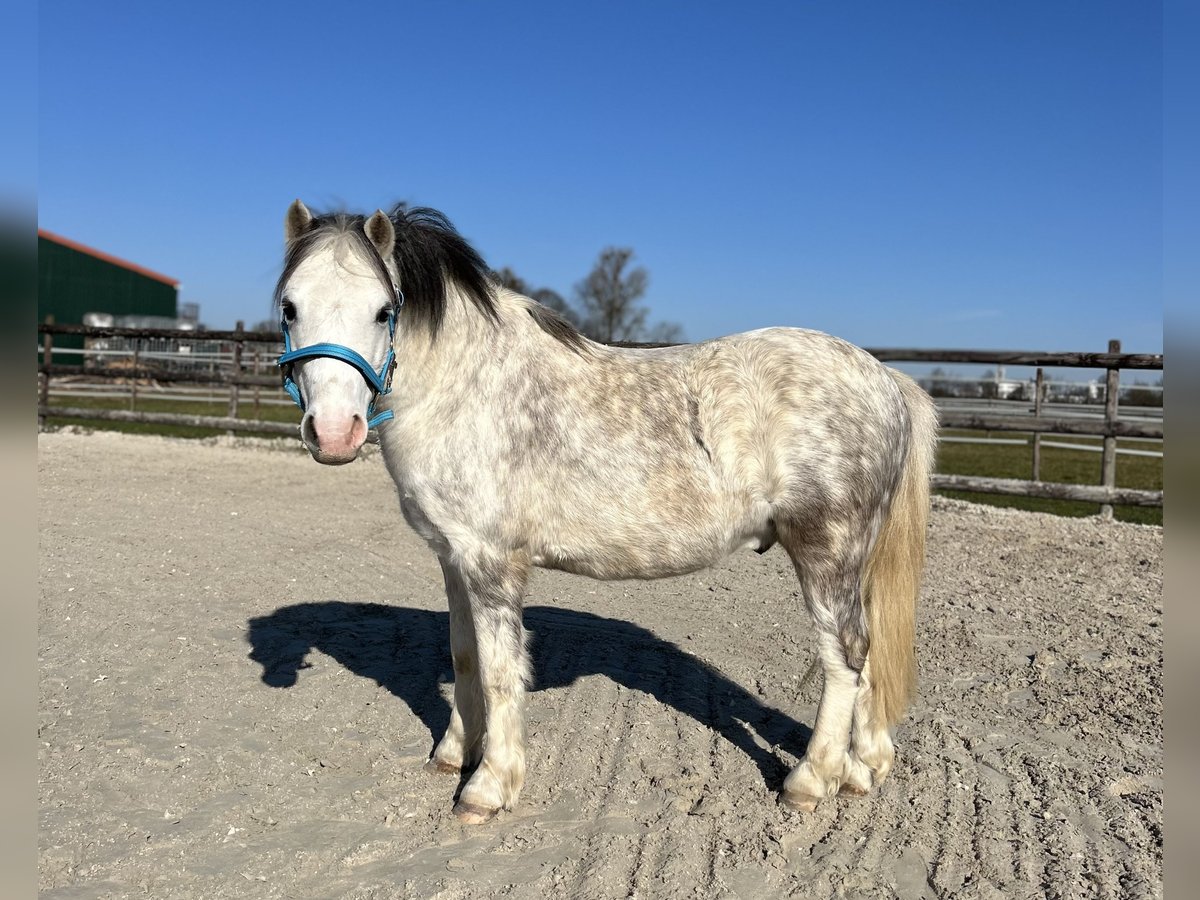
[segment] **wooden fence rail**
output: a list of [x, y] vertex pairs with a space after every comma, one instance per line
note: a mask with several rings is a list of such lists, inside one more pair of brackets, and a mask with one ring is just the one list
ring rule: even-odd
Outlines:
[[[38, 402], [39, 428], [48, 417], [133, 422], [276, 434], [296, 434], [296, 424], [239, 418], [240, 387], [254, 388], [256, 413], [259, 388], [280, 386], [278, 375], [259, 375], [260, 347], [254, 347], [252, 372], [245, 371], [243, 345], [283, 344], [280, 332], [247, 332], [240, 321], [234, 331], [118, 328], [55, 324], [50, 317], [37, 328], [42, 338]], [[1118, 488], [1115, 483], [1117, 438], [1164, 438], [1163, 423], [1123, 420], [1119, 416], [1119, 374], [1121, 370], [1163, 370], [1165, 358], [1160, 354], [1127, 354], [1120, 352], [1120, 341], [1110, 341], [1107, 353], [1064, 353], [944, 349], [868, 348], [868, 352], [884, 362], [965, 363], [1038, 367], [1032, 416], [980, 413], [958, 410], [942, 410], [942, 427], [968, 430], [1033, 433], [1032, 480], [937, 474], [932, 479], [935, 488], [1100, 503], [1102, 516], [1111, 517], [1113, 504], [1162, 507], [1164, 492]], [[126, 410], [49, 406], [49, 380], [69, 376], [115, 378], [224, 386], [228, 391], [228, 416], [206, 416]], [[53, 335], [81, 336], [86, 339], [129, 339], [137, 346], [150, 339], [184, 343], [231, 344], [230, 365], [220, 370], [187, 370], [148, 365], [144, 358], [125, 368], [53, 364]], [[1041, 413], [1044, 387], [1043, 367], [1106, 369], [1104, 418], [1048, 418]], [[1104, 438], [1098, 485], [1065, 484], [1040, 481], [1041, 434], [1089, 435]], [[621, 342], [613, 346], [648, 348], [671, 345]]]
[[297, 435], [297, 424], [225, 417], [123, 410], [55, 406], [46, 411], [51, 416], [63, 418], [115, 421], [149, 424], [158, 424], [234, 431], [291, 435]]
[[987, 431], [1014, 431], [1040, 433], [1072, 434], [1111, 437], [1136, 437], [1161, 439], [1165, 436], [1163, 424], [1119, 420], [1068, 418], [1050, 418], [1027, 416], [984, 415], [951, 410], [943, 410], [940, 415], [942, 427]]
[[74, 376], [92, 376], [96, 377], [153, 380], [163, 382], [204, 384], [211, 385], [264, 386], [277, 387], [281, 384], [279, 375], [257, 375], [218, 371], [204, 372], [174, 371], [146, 366], [115, 369], [94, 368], [77, 365], [54, 364], [39, 367], [39, 372], [53, 377]]
[[1163, 370], [1163, 354], [1124, 354], [1119, 351], [1119, 342], [1110, 342], [1110, 347], [1115, 343], [1118, 349], [1105, 353], [1009, 351], [867, 348], [872, 355], [884, 362], [917, 362], [966, 363], [1039, 367], [1064, 367], [1118, 370]]
[[1159, 507], [1163, 506], [1163, 492], [1125, 488], [1103, 485], [1084, 485], [958, 475], [934, 474], [931, 481], [933, 487], [939, 489], [1063, 500], [1072, 500], [1099, 503], [1103, 505], [1125, 505]]
[[228, 331], [137, 328], [106, 327], [69, 324], [58, 324], [48, 321], [38, 325], [39, 334], [55, 334], [81, 336], [89, 338], [130, 338], [175, 340], [182, 342], [197, 342], [275, 343], [283, 344], [282, 332], [258, 332], [238, 330]]

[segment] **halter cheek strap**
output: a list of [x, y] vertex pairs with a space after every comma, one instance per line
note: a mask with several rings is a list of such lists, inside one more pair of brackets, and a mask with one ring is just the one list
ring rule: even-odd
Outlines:
[[344, 345], [329, 343], [318, 343], [301, 348], [293, 349], [287, 320], [283, 318], [280, 323], [284, 339], [284, 353], [278, 357], [277, 364], [282, 370], [282, 387], [303, 412], [307, 407], [299, 386], [293, 378], [294, 364], [299, 360], [314, 358], [332, 358], [351, 365], [364, 377], [373, 392], [367, 411], [369, 428], [375, 428], [380, 424], [393, 418], [393, 412], [388, 409], [375, 414], [374, 409], [378, 398], [391, 393], [391, 383], [396, 364], [392, 343], [394, 338], [397, 314], [403, 303], [403, 293], [398, 291], [396, 301], [390, 310], [388, 320], [389, 338], [388, 351], [382, 366], [378, 371], [358, 352]]

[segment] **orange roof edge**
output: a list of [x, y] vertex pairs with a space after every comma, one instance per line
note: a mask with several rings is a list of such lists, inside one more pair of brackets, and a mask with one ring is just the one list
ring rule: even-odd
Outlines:
[[64, 246], [172, 286], [177, 287], [181, 284], [178, 280], [122, 259], [53, 233], [39, 227], [38, 236]]

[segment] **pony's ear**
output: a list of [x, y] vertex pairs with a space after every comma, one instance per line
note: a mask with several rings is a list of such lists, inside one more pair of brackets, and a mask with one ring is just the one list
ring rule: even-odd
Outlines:
[[289, 244], [300, 237], [310, 229], [314, 218], [311, 213], [301, 200], [297, 199], [289, 207], [285, 219], [285, 238]]
[[391, 259], [395, 244], [395, 230], [391, 220], [382, 210], [378, 210], [365, 221], [364, 229], [367, 236], [384, 260]]

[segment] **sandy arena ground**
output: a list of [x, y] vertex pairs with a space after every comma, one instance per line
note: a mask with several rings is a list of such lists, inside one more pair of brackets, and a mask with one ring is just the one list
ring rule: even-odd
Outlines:
[[1162, 895], [1162, 530], [936, 502], [919, 630], [922, 691], [898, 734], [894, 776], [868, 798], [831, 800], [807, 817], [778, 807], [775, 794], [806, 743], [821, 683], [801, 684], [815, 648], [786, 555], [745, 553], [693, 576], [651, 583], [600, 583], [552, 572], [535, 575], [525, 620], [534, 635], [535, 687], [528, 700], [528, 778], [519, 808], [478, 829], [463, 827], [450, 812], [458, 780], [421, 769], [447, 722], [450, 673], [445, 604], [437, 561], [402, 523], [390, 480], [377, 456], [336, 470], [253, 441], [191, 442], [121, 435], [56, 433], [39, 436], [40, 550], [40, 884], [44, 898], [435, 898], [1154, 897]]

